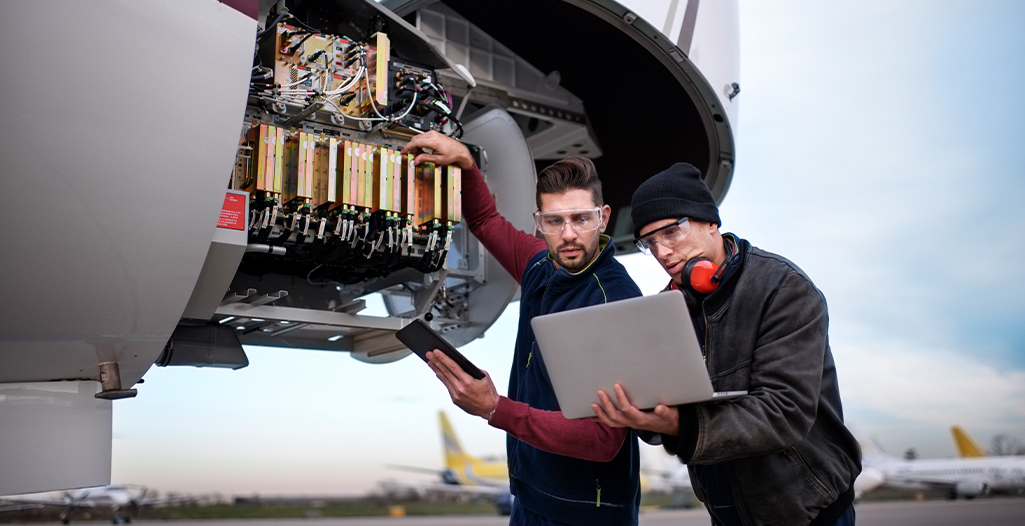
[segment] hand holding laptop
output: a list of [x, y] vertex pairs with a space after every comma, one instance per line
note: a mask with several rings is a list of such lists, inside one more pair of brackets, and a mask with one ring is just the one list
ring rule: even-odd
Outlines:
[[591, 407], [596, 415], [595, 419], [611, 427], [625, 427], [656, 432], [668, 435], [677, 436], [679, 432], [679, 408], [659, 404], [651, 411], [643, 411], [632, 405], [621, 385], [617, 382], [614, 387], [618, 409], [604, 389], [597, 392], [601, 404], [592, 404]]
[[[566, 418], [590, 418], [596, 415], [595, 407], [606, 402], [614, 408], [623, 397], [610, 397], [617, 392], [614, 385], [619, 383], [621, 392], [630, 391], [630, 406], [635, 410], [725, 399], [738, 393], [715, 393], [705, 367], [700, 345], [691, 323], [684, 298], [679, 292], [672, 291], [650, 296], [633, 298], [537, 316], [530, 320], [539, 349], [535, 357], [545, 368], [551, 380], [561, 411]], [[633, 415], [660, 429], [670, 427], [672, 415], [664, 413]], [[605, 400], [595, 396], [597, 390], [605, 391]], [[648, 421], [655, 417], [669, 419], [662, 422]], [[634, 419], [622, 417], [624, 411], [618, 410], [623, 421]]]

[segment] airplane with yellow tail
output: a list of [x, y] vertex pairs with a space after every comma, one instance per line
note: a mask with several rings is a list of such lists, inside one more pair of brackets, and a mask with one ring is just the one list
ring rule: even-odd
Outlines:
[[439, 411], [439, 424], [441, 431], [445, 468], [441, 470], [408, 466], [389, 465], [389, 467], [402, 470], [434, 474], [440, 477], [440, 483], [418, 483], [394, 481], [383, 481], [379, 484], [386, 490], [410, 490], [420, 493], [435, 493], [490, 497], [501, 515], [510, 515], [513, 497], [510, 492], [508, 469], [505, 460], [494, 460], [477, 458], [466, 453], [444, 411]]
[[[992, 493], [1025, 495], [1025, 455], [1009, 456], [986, 456], [980, 446], [958, 427], [954, 426], [952, 431], [961, 458], [945, 458], [908, 460], [887, 454], [868, 437], [858, 437], [862, 447], [864, 473], [869, 472], [877, 474], [881, 485], [897, 489], [920, 490], [934, 489], [946, 491], [950, 499], [961, 498], [969, 499]], [[965, 459], [965, 453], [973, 453]]]
[[951, 430], [959, 458], [979, 458], [988, 456], [984, 449], [958, 425], [953, 425]]
[[464, 451], [460, 442], [446, 415], [443, 411], [439, 411], [439, 423], [441, 430], [446, 469], [456, 484], [469, 487], [480, 486], [486, 486], [490, 487], [499, 486], [504, 487], [508, 492], [509, 478], [507, 463], [503, 460], [484, 460], [471, 456]]

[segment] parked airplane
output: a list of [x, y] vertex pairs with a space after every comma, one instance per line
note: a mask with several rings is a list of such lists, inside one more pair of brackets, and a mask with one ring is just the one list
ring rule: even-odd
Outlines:
[[863, 464], [866, 468], [876, 470], [881, 473], [883, 486], [900, 489], [921, 490], [944, 490], [951, 499], [961, 497], [969, 499], [990, 493], [1003, 493], [1020, 494], [1025, 493], [1025, 456], [970, 458], [926, 459], [907, 460], [887, 454], [871, 440], [862, 440]]
[[988, 456], [984, 449], [969, 435], [960, 426], [954, 425], [951, 429], [956, 448], [958, 452], [958, 456], [962, 458], [980, 458]]
[[168, 504], [177, 500], [164, 497], [151, 496], [145, 488], [136, 486], [130, 487], [123, 485], [110, 485], [57, 493], [53, 492], [6, 496], [0, 497], [0, 512], [36, 509], [47, 507], [62, 508], [60, 519], [63, 524], [69, 524], [73, 514], [80, 512], [90, 512], [102, 509], [109, 509], [113, 513], [112, 524], [130, 523], [142, 507]]
[[[685, 464], [676, 463], [671, 469], [641, 468], [641, 486], [644, 491], [659, 491], [667, 493], [673, 497], [672, 508], [689, 508], [694, 504], [695, 495], [688, 470]], [[675, 457], [669, 460], [675, 462]]]
[[864, 465], [863, 462], [862, 470], [854, 483], [855, 499], [858, 500], [866, 493], [881, 486], [884, 482], [884, 476], [881, 471], [873, 467]]
[[[642, 478], [642, 487], [653, 490], [666, 490], [674, 496], [674, 507], [688, 507], [694, 501], [694, 491], [686, 464], [680, 464], [672, 470], [666, 470], [643, 469], [642, 473], [649, 475]], [[870, 467], [863, 466], [862, 471], [854, 483], [855, 499], [860, 499], [863, 494], [880, 486], [883, 482], [883, 474], [877, 469]]]
[[[426, 319], [458, 346], [482, 336], [516, 294], [517, 284], [461, 224], [459, 172], [448, 167], [414, 167], [397, 153], [413, 134], [435, 129], [471, 144], [501, 213], [522, 230], [531, 231], [535, 170], [559, 158], [578, 154], [595, 160], [613, 216], [608, 231], [618, 249], [632, 250], [629, 199], [640, 179], [683, 159], [698, 167], [717, 202], [724, 198], [734, 173], [739, 84], [738, 0], [653, 2], [640, 0], [539, 0], [488, 2], [473, 0], [154, 0], [146, 2], [37, 0], [0, 3], [0, 45], [4, 50], [0, 80], [0, 174], [8, 200], [0, 210], [0, 287], [4, 292], [0, 328], [0, 495], [109, 484], [110, 479], [112, 400], [131, 397], [151, 366], [246, 367], [243, 344], [343, 352], [366, 362], [389, 363], [410, 354], [393, 336], [414, 318]], [[389, 316], [360, 315], [370, 293], [383, 296]], [[90, 60], [75, 60], [80, 50], [92, 50]]]
[[381, 481], [380, 486], [387, 491], [410, 490], [420, 493], [439, 493], [475, 496], [485, 496], [492, 499], [500, 514], [507, 515], [511, 513], [512, 497], [509, 487], [509, 478], [506, 460], [484, 460], [467, 454], [461, 444], [444, 411], [439, 411], [439, 424], [441, 432], [445, 468], [441, 470], [417, 467], [392, 465], [388, 467], [402, 470], [435, 474], [440, 477], [441, 483], [416, 483], [392, 481]]

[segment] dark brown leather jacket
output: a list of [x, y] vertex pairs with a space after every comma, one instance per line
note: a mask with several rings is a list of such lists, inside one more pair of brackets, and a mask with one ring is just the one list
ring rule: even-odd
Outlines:
[[697, 496], [705, 500], [693, 472], [702, 465], [723, 463], [738, 512], [746, 525], [807, 525], [824, 509], [849, 490], [861, 470], [860, 447], [844, 425], [836, 372], [828, 341], [828, 316], [825, 297], [796, 265], [782, 257], [757, 248], [738, 238], [738, 261], [720, 287], [705, 298], [700, 305], [706, 328], [704, 346], [708, 370], [715, 391], [748, 390], [748, 395], [728, 401], [682, 406], [680, 437], [661, 436], [667, 450], [689, 464]]

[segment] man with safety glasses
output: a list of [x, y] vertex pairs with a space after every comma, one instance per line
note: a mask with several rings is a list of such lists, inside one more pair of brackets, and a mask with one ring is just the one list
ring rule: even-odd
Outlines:
[[635, 408], [617, 383], [615, 389], [619, 410], [604, 391], [598, 393], [601, 404], [592, 405], [602, 423], [645, 431], [641, 437], [652, 443], [661, 443], [667, 451], [687, 463], [693, 486], [717, 525], [854, 525], [853, 484], [861, 469], [859, 445], [844, 425], [835, 367], [828, 342], [828, 317], [825, 298], [798, 267], [780, 256], [762, 250], [731, 234], [720, 234], [718, 209], [697, 168], [681, 162], [643, 182], [632, 197], [632, 215], [636, 244], [641, 251], [654, 256], [672, 279], [666, 289], [683, 291], [715, 391], [748, 391], [746, 396], [718, 402], [656, 408], [649, 413]]
[[492, 426], [508, 432], [507, 449], [511, 489], [515, 498], [510, 525], [596, 524], [637, 525], [640, 496], [638, 444], [634, 431], [584, 419], [570, 421], [562, 416], [529, 322], [534, 316], [639, 296], [641, 292], [614, 256], [614, 246], [604, 233], [612, 209], [603, 202], [601, 186], [593, 165], [587, 158], [571, 157], [554, 163], [537, 174], [535, 226], [545, 239], [520, 231], [499, 214], [488, 189], [468, 150], [456, 141], [433, 131], [414, 137], [402, 151], [416, 153], [415, 163], [458, 164], [463, 170], [462, 203], [466, 225], [521, 286], [520, 316], [507, 397], [499, 396], [489, 374], [477, 381], [441, 352], [428, 352], [429, 364], [447, 388], [454, 403], [468, 413], [484, 417]]

